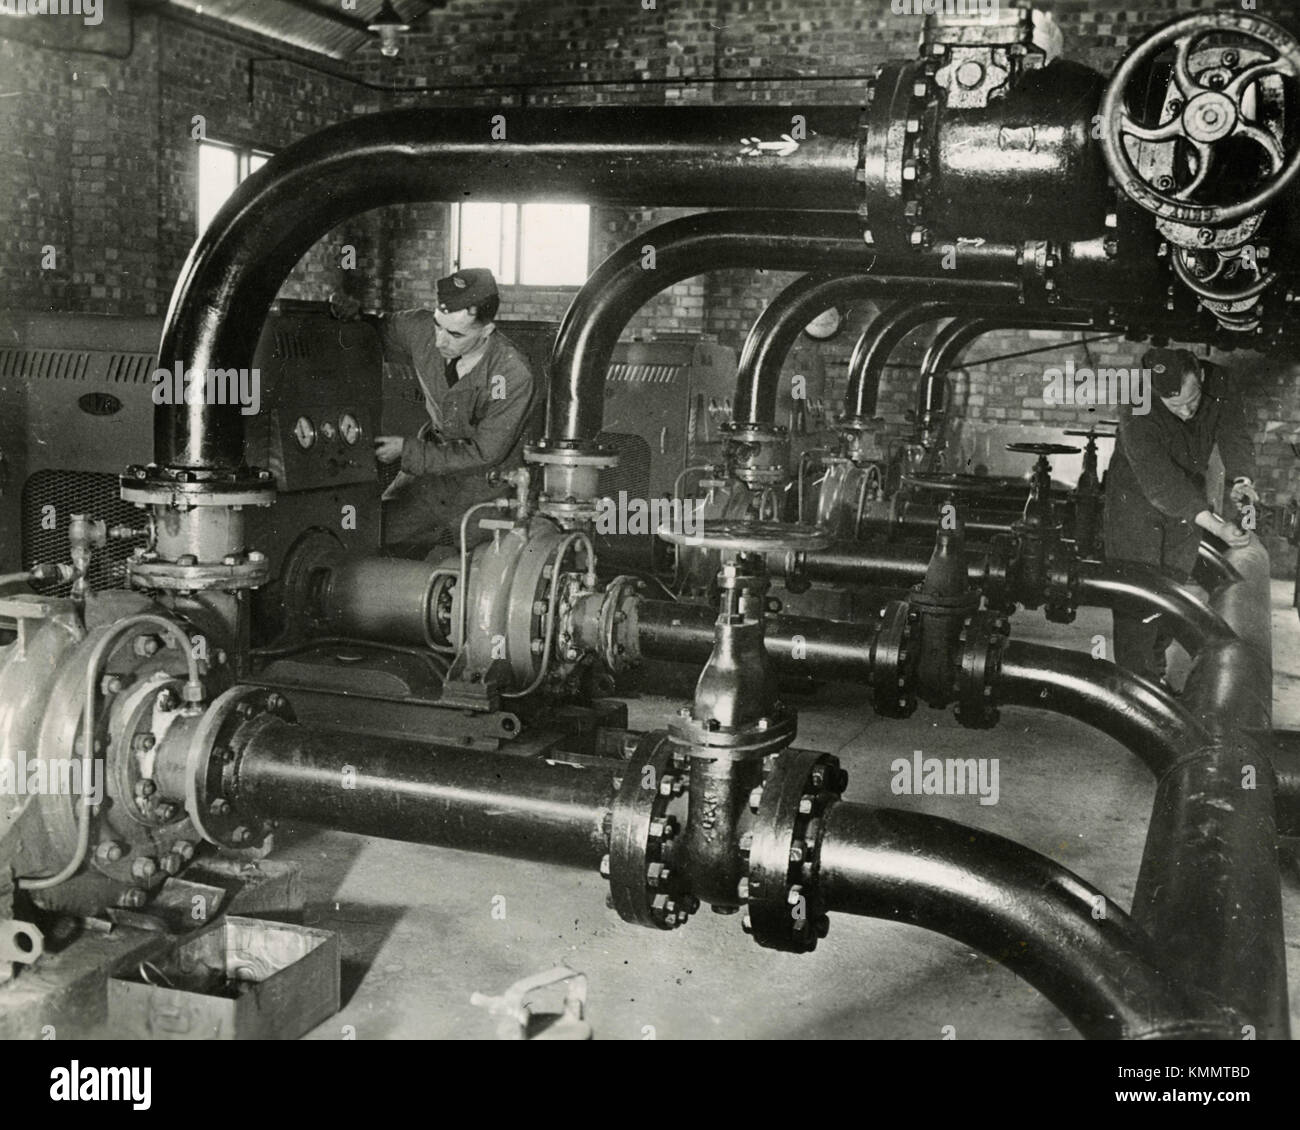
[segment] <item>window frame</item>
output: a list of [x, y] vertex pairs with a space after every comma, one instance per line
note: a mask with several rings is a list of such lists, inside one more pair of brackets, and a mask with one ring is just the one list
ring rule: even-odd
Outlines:
[[[523, 212], [524, 204], [560, 204], [587, 203], [580, 201], [522, 201], [499, 200], [482, 202], [514, 209], [514, 245], [513, 282], [508, 283], [502, 282], [502, 286], [518, 287], [533, 291], [579, 290], [586, 282], [590, 275], [592, 254], [592, 228], [594, 217], [594, 207], [588, 203], [587, 245], [582, 277], [579, 282], [543, 284], [521, 282], [524, 253]], [[452, 270], [459, 270], [464, 265], [460, 262], [462, 226], [462, 210], [460, 201], [449, 204], [449, 220], [447, 234], [447, 258]], [[498, 273], [494, 265], [494, 273]]]
[[194, 203], [196, 238], [202, 235], [207, 226], [200, 226], [199, 194], [200, 154], [203, 146], [209, 146], [233, 152], [236, 158], [236, 179], [232, 194], [253, 171], [251, 166], [253, 159], [259, 157], [263, 159], [263, 164], [275, 156], [274, 152], [253, 144], [231, 142], [213, 138], [204, 137], [197, 140], [195, 170]]

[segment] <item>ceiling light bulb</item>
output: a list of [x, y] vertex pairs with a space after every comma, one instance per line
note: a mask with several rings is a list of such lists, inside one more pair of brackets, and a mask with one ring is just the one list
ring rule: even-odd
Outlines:
[[404, 22], [392, 5], [391, 0], [386, 0], [379, 12], [367, 26], [368, 30], [379, 37], [381, 54], [389, 58], [397, 56], [400, 50], [400, 37], [410, 31], [410, 26]]

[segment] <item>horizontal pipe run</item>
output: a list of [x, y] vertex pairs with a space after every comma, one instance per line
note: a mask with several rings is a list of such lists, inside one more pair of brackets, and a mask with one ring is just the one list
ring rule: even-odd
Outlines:
[[1058, 1007], [1085, 1037], [1116, 1039], [1229, 1038], [1238, 1034], [1226, 1015], [1208, 999], [1175, 983], [1160, 967], [1154, 946], [1122, 909], [1076, 875], [1043, 856], [1007, 839], [931, 815], [839, 802], [825, 814], [819, 860], [821, 893], [829, 910], [906, 923], [941, 933], [977, 949], [1022, 977]]
[[[871, 586], [885, 588], [907, 588], [924, 580], [934, 546], [846, 542], [838, 542], [820, 549], [802, 553], [799, 572], [806, 580], [848, 585]], [[983, 580], [985, 554], [980, 550], [967, 553], [968, 577], [972, 580]]]
[[1136, 755], [1158, 778], [1185, 757], [1209, 741], [1209, 735], [1177, 701], [1154, 684], [1106, 660], [1094, 659], [1090, 653], [1012, 640], [1004, 646], [995, 683], [995, 697], [999, 706], [1019, 706], [1046, 710], [1079, 720], [1109, 735]]
[[[310, 247], [342, 221], [370, 209], [402, 203], [498, 198], [508, 188], [517, 197], [631, 206], [766, 207], [827, 211], [856, 209], [861, 191], [855, 180], [860, 110], [857, 106], [823, 106], [808, 114], [808, 137], [779, 159], [766, 156], [743, 139], [779, 137], [789, 129], [789, 110], [745, 105], [677, 108], [631, 106], [439, 113], [417, 107], [358, 117], [316, 132], [280, 153], [241, 184], [195, 244], [173, 293], [158, 360], [167, 369], [249, 368], [266, 311], [287, 275]], [[159, 406], [155, 414], [155, 457], [159, 463], [188, 467], [239, 466], [242, 455], [239, 407], [206, 405], [196, 398], [194, 404]]]
[[1101, 562], [1081, 559], [1077, 566], [1077, 599], [1079, 604], [1106, 607], [1120, 614], [1145, 618], [1160, 614], [1178, 642], [1193, 656], [1209, 642], [1231, 638], [1231, 630], [1221, 617], [1186, 586], [1178, 583], [1155, 567], [1134, 562]]
[[603, 822], [614, 798], [613, 778], [623, 763], [612, 763], [608, 770], [507, 754], [435, 749], [420, 743], [301, 725], [274, 719], [260, 726], [242, 753], [236, 769], [235, 801], [241, 813], [263, 818], [287, 818], [348, 832], [595, 870], [608, 848]]
[[[827, 621], [795, 616], [769, 615], [765, 619], [765, 650], [777, 673], [785, 675], [810, 675], [833, 681], [867, 684], [871, 673], [871, 649], [877, 625]], [[640, 600], [637, 606], [638, 647], [643, 658], [702, 664], [709, 659], [715, 643], [717, 611], [709, 606], [675, 602]]]

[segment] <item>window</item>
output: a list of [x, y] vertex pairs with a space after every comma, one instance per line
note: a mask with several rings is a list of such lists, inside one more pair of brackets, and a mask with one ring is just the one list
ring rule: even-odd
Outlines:
[[197, 232], [201, 234], [239, 183], [251, 173], [262, 167], [270, 157], [270, 153], [247, 147], [242, 148], [214, 141], [200, 141], [199, 146], [197, 200]]
[[453, 205], [451, 256], [456, 269], [463, 267], [489, 267], [502, 285], [551, 286], [580, 286], [587, 280], [590, 233], [590, 206], [583, 204], [532, 203], [526, 204], [476, 202]]

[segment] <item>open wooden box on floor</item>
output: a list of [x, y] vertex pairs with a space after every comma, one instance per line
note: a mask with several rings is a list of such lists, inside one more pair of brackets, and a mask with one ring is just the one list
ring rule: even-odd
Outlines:
[[108, 1029], [115, 1038], [164, 1039], [296, 1039], [340, 1010], [340, 961], [337, 935], [329, 931], [245, 917], [226, 916], [198, 935], [179, 943], [169, 954], [126, 971], [108, 982]]

